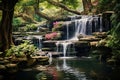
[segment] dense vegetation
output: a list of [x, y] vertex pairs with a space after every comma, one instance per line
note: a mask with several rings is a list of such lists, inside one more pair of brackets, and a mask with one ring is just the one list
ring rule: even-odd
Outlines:
[[[4, 52], [12, 46], [10, 45], [14, 45], [13, 41], [12, 40], [12, 31], [19, 31], [19, 28], [24, 28], [24, 31], [31, 31], [35, 30], [38, 26], [36, 26], [36, 24], [40, 24], [40, 22], [45, 21], [48, 23], [51, 21], [55, 21], [56, 20], [65, 18], [71, 15], [78, 14], [76, 15], [85, 14], [97, 14], [102, 13], [106, 11], [114, 11], [114, 14], [112, 14], [111, 19], [112, 24], [113, 28], [108, 34], [106, 46], [111, 48], [113, 56], [111, 58], [115, 59], [120, 60], [120, 33], [119, 35], [120, 27], [120, 1], [118, 0], [10, 0], [0, 0], [0, 21], [1, 19], [0, 28], [0, 52]], [[60, 28], [54, 28], [53, 31], [58, 31], [56, 30]], [[54, 33], [53, 38], [56, 34], [58, 33]], [[49, 38], [47, 34], [46, 36], [48, 38]], [[23, 29], [22, 30], [23, 32]]]
[[[120, 15], [120, 1], [118, 0], [111, 0], [113, 1], [107, 0], [100, 0], [100, 3], [98, 7], [100, 8], [98, 8], [101, 12], [111, 10], [109, 11], [114, 11], [114, 14], [112, 14], [111, 19], [112, 24], [113, 28], [112, 27], [111, 32], [110, 30], [108, 34], [110, 35], [106, 38], [107, 41], [106, 46], [111, 48], [112, 50], [112, 55], [111, 60], [115, 61], [118, 65], [119, 64], [120, 58], [120, 36], [119, 31], [120, 33], [120, 17], [119, 19]], [[107, 6], [104, 6], [105, 5]]]

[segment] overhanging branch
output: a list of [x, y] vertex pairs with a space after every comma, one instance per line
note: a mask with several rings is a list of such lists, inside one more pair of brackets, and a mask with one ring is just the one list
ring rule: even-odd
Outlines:
[[68, 8], [68, 7], [61, 3], [56, 2], [52, 0], [47, 0], [47, 2], [55, 6], [57, 6], [63, 8], [65, 10], [75, 14], [80, 15], [81, 13], [81, 12], [74, 10]]

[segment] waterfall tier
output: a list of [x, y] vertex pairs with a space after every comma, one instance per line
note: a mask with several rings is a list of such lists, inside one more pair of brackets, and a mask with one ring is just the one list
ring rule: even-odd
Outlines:
[[71, 17], [71, 21], [66, 21], [65, 23], [66, 27], [66, 31], [64, 31], [65, 35], [66, 35], [66, 39], [69, 40], [69, 39], [76, 40], [78, 39], [76, 38], [80, 35], [92, 35], [93, 32], [102, 32], [103, 30], [102, 21], [102, 17], [98, 16], [91, 16], [83, 15], [83, 17], [82, 15], [80, 19], [74, 19], [77, 17]]

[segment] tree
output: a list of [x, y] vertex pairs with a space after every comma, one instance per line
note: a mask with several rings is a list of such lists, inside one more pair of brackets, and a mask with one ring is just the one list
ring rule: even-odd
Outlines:
[[14, 12], [14, 8], [16, 4], [18, 1], [19, 0], [1, 0], [0, 4], [0, 8], [2, 11], [2, 17], [0, 25], [0, 52], [5, 52], [5, 50], [10, 48], [11, 45], [13, 45], [12, 34], [12, 21]]

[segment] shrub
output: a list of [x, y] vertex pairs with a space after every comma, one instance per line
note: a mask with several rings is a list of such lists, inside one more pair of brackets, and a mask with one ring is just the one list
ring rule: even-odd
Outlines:
[[37, 30], [37, 26], [36, 26], [33, 24], [27, 24], [25, 27], [25, 31], [33, 31]]
[[16, 18], [13, 18], [13, 22], [12, 25], [14, 26], [13, 29], [15, 31], [17, 31], [20, 25], [22, 25], [23, 21], [22, 18], [18, 18], [20, 17]]
[[6, 56], [14, 56], [15, 55], [17, 57], [29, 55], [33, 54], [37, 49], [37, 48], [28, 41], [26, 41], [20, 45], [16, 46], [12, 46], [10, 49], [6, 50]]

